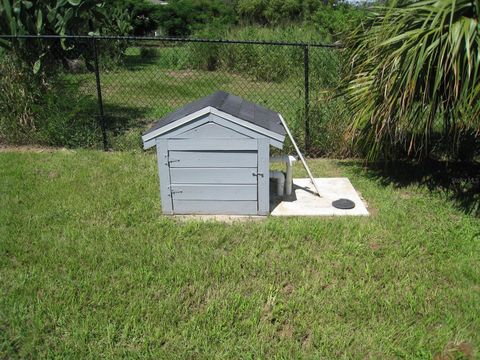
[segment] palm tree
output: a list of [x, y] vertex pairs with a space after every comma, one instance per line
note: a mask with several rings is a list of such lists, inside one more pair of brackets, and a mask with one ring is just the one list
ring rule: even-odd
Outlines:
[[456, 144], [456, 150], [465, 137], [473, 138], [477, 148], [480, 135], [480, 29], [479, 21], [480, 0], [426, 0], [420, 1], [408, 0], [399, 2], [391, 6], [375, 9], [366, 22], [356, 29], [347, 40], [350, 61], [345, 82], [346, 95], [354, 115], [349, 134], [370, 159], [395, 156], [400, 149], [410, 156], [421, 157], [430, 154], [436, 139], [444, 143]]

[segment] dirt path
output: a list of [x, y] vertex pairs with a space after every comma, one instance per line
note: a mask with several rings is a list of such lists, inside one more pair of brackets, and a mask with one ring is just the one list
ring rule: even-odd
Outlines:
[[63, 148], [51, 147], [47, 146], [31, 145], [10, 145], [0, 144], [0, 152], [27, 152], [42, 153], [46, 152], [67, 151], [69, 152], [74, 150]]

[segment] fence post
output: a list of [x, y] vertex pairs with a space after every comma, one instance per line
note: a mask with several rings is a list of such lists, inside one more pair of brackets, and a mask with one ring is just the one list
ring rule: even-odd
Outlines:
[[305, 105], [305, 136], [304, 140], [305, 144], [304, 152], [306, 156], [310, 154], [310, 135], [309, 112], [309, 49], [308, 45], [304, 45], [304, 83]]
[[95, 63], [95, 73], [96, 79], [97, 95], [99, 107], [100, 126], [101, 126], [102, 135], [104, 151], [108, 151], [108, 145], [107, 134], [106, 123], [104, 113], [102, 94], [101, 88], [100, 75], [99, 67], [98, 54], [97, 43], [95, 38], [93, 38], [94, 57]]

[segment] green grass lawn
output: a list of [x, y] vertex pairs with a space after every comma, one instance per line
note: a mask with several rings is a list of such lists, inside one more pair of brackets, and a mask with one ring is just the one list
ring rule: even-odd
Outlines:
[[[227, 224], [214, 222], [180, 221], [161, 215], [155, 158], [152, 153], [131, 152], [65, 151], [40, 152], [0, 152], [0, 358], [170, 358], [197, 359], [228, 358], [429, 359], [438, 354], [468, 359], [471, 352], [478, 354], [480, 343], [480, 220], [462, 211], [444, 194], [414, 185], [397, 187], [373, 175], [355, 162], [328, 160], [311, 160], [313, 171], [317, 176], [348, 176], [367, 201], [373, 216], [363, 218], [267, 218], [262, 221]], [[303, 169], [296, 167], [296, 176], [304, 176]]]

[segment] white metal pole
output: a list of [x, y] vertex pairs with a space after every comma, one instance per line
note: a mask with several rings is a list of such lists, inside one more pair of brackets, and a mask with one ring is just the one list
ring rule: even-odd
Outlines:
[[313, 176], [310, 170], [293, 137], [290, 131], [286, 122], [282, 116], [281, 114], [278, 114], [285, 129], [298, 155], [302, 162], [304, 167], [307, 172], [314, 187], [318, 196], [321, 197], [320, 192], [315, 181]]

